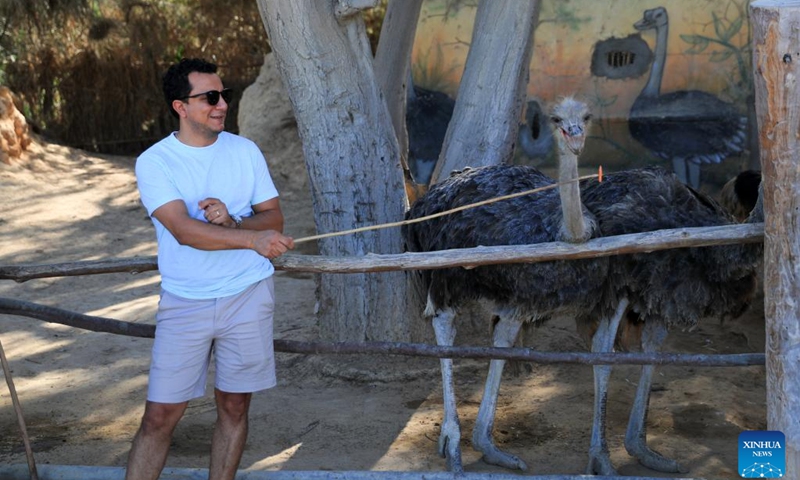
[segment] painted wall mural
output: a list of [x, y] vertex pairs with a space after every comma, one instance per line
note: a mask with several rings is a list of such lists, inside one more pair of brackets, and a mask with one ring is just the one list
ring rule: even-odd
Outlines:
[[[581, 162], [586, 170], [595, 170], [599, 164], [610, 171], [656, 164], [673, 169], [685, 182], [713, 193], [726, 181], [745, 169], [759, 169], [753, 100], [751, 37], [747, 0], [543, 0], [530, 69], [527, 110], [523, 119], [516, 162], [539, 165], [543, 170], [554, 166], [553, 144], [547, 123], [546, 105], [560, 97], [574, 94], [591, 104], [596, 121]], [[455, 97], [469, 48], [477, 1], [429, 0], [424, 3], [412, 57], [414, 85]]]

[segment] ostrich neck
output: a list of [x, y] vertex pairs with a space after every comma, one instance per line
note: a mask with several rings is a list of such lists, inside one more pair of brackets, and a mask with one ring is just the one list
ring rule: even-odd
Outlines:
[[559, 186], [559, 192], [563, 217], [561, 230], [565, 241], [572, 242], [580, 242], [584, 241], [589, 237], [585, 220], [583, 214], [579, 183], [576, 181], [578, 177], [577, 156], [565, 148], [561, 149], [559, 168], [559, 182], [563, 184]]
[[640, 96], [653, 97], [660, 95], [660, 89], [666, 58], [668, 34], [668, 23], [660, 27], [656, 27], [656, 38], [654, 59], [649, 78], [647, 83]]

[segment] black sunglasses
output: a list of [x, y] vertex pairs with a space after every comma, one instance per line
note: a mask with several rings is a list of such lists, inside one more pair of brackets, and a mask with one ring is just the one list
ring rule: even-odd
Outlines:
[[220, 97], [224, 99], [226, 103], [230, 103], [232, 99], [233, 90], [229, 88], [226, 88], [220, 91], [213, 90], [193, 95], [189, 95], [178, 99], [183, 100], [205, 96], [206, 100], [209, 105], [214, 106], [218, 104]]

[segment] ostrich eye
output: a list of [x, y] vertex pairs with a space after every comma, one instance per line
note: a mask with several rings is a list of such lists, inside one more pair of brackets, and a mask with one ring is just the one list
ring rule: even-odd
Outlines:
[[561, 118], [554, 116], [553, 115], [550, 119], [554, 124], [559, 125], [561, 124], [562, 120]]
[[588, 122], [593, 118], [592, 114], [588, 114], [584, 116], [583, 119], [584, 122]]

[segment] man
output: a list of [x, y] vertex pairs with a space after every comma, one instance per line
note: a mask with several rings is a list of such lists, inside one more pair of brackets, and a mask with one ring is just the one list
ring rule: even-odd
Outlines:
[[204, 396], [208, 366], [212, 351], [216, 367], [215, 390], [217, 418], [211, 443], [210, 480], [234, 478], [243, 451], [248, 429], [248, 411], [252, 393], [276, 385], [272, 332], [272, 320], [274, 304], [271, 260], [294, 247], [293, 238], [282, 235], [283, 219], [276, 190], [261, 152], [252, 141], [223, 131], [231, 90], [225, 89], [214, 64], [198, 59], [185, 59], [169, 68], [163, 79], [163, 91], [171, 113], [179, 119], [179, 130], [149, 148], [136, 161], [136, 175], [142, 201], [154, 223], [158, 242], [158, 262], [162, 280], [145, 411], [129, 456], [126, 480], [157, 479], [165, 464], [173, 431], [191, 399]]

